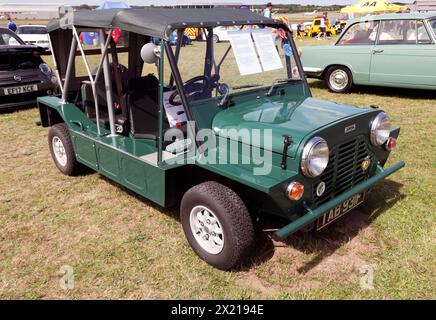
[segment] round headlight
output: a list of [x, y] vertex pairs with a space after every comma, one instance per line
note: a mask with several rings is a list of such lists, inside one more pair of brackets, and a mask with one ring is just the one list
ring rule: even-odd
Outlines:
[[301, 169], [304, 175], [311, 177], [316, 177], [322, 174], [328, 164], [329, 158], [329, 150], [327, 142], [322, 138], [318, 137], [314, 137], [308, 141], [303, 150], [301, 164]]
[[43, 63], [39, 65], [39, 70], [40, 68], [41, 72], [48, 76], [52, 74], [52, 72], [50, 68], [47, 63]]
[[383, 112], [380, 112], [374, 119], [371, 125], [370, 138], [372, 144], [376, 146], [380, 146], [384, 144], [388, 139], [390, 134], [391, 126], [390, 120], [387, 114]]

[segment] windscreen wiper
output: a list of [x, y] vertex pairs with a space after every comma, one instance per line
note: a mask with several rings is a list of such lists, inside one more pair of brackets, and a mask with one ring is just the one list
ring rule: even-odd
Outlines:
[[[231, 87], [232, 90], [237, 90], [249, 88], [253, 88], [261, 86], [260, 84], [246, 84], [248, 85], [243, 85]], [[230, 95], [230, 88], [229, 88], [221, 100], [218, 104], [218, 107], [222, 107], [225, 106]]]
[[245, 85], [235, 86], [230, 89], [234, 90], [238, 90], [248, 88], [253, 88], [261, 86], [260, 84], [249, 84]]
[[267, 97], [271, 96], [275, 88], [278, 84], [290, 82], [291, 81], [295, 79], [289, 78], [278, 78], [280, 79], [275, 79], [272, 84], [270, 88], [266, 94]]

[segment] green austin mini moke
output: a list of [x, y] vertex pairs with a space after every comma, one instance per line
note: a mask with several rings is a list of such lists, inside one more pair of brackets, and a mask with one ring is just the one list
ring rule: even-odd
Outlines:
[[[338, 104], [312, 98], [291, 32], [285, 24], [240, 9], [181, 9], [148, 8], [77, 11], [51, 22], [48, 26], [55, 67], [62, 95], [38, 98], [42, 126], [50, 127], [48, 139], [51, 154], [58, 169], [66, 175], [76, 175], [85, 165], [161, 206], [180, 205], [180, 218], [187, 240], [196, 253], [209, 264], [224, 270], [236, 268], [255, 252], [255, 231], [266, 216], [275, 216], [280, 223], [268, 230], [276, 240], [281, 240], [299, 230], [322, 229], [363, 202], [366, 190], [377, 182], [403, 167], [405, 162], [399, 162], [388, 168], [384, 166], [399, 134], [399, 128], [391, 126], [389, 118], [382, 110]], [[195, 41], [191, 46], [182, 46], [183, 33], [189, 28], [198, 28], [205, 36], [206, 41]], [[228, 36], [230, 43], [214, 43], [213, 29], [220, 26], [229, 27]], [[84, 46], [81, 41], [91, 31], [97, 44]], [[177, 46], [171, 46], [168, 39], [177, 39]]]

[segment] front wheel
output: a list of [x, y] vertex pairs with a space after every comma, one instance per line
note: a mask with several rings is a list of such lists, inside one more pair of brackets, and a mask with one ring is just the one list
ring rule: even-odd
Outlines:
[[217, 37], [219, 36], [215, 34], [214, 36], [213, 34], [213, 42], [215, 43], [219, 43], [220, 41], [219, 37]]
[[63, 174], [71, 176], [80, 172], [81, 166], [76, 160], [75, 154], [69, 132], [67, 125], [64, 123], [59, 123], [52, 126], [49, 131], [48, 137], [48, 141], [51, 154], [56, 166]]
[[251, 217], [246, 207], [240, 198], [234, 191], [223, 185], [217, 182], [209, 181], [193, 187], [186, 192], [182, 199], [180, 212], [181, 220], [185, 235], [190, 245], [199, 257], [214, 267], [224, 270], [229, 270], [241, 265], [249, 256], [253, 247], [255, 233]]
[[326, 73], [325, 78], [328, 88], [331, 92], [340, 93], [344, 93], [349, 92], [352, 86], [353, 82], [352, 75], [349, 69], [345, 67], [341, 66], [334, 66], [330, 67]]

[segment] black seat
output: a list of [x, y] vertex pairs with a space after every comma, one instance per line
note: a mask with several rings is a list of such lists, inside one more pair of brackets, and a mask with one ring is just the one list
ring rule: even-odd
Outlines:
[[[94, 98], [92, 88], [90, 81], [83, 81], [81, 89], [82, 101], [83, 108], [85, 113], [91, 120], [95, 121], [96, 117], [95, 101]], [[100, 83], [96, 83], [96, 89], [99, 111], [99, 116], [101, 120], [106, 120], [107, 122], [108, 117], [107, 100], [106, 93], [104, 88], [104, 84]]]
[[[104, 78], [101, 74], [97, 83], [96, 84], [96, 89], [99, 111], [99, 116], [100, 122], [104, 124], [108, 129], [109, 125], [109, 121], [107, 101]], [[82, 105], [85, 113], [90, 120], [96, 121], [96, 115], [95, 102], [90, 81], [83, 81], [81, 88]], [[118, 101], [125, 98], [124, 96], [118, 97], [113, 94], [115, 114], [115, 125], [118, 133], [128, 133], [126, 127], [127, 121], [127, 111], [125, 115], [122, 114], [121, 105], [123, 101]], [[122, 65], [118, 65], [117, 70], [120, 70], [121, 82], [119, 85], [121, 90], [122, 95], [126, 90], [128, 73], [127, 68]], [[114, 72], [115, 70], [112, 63], [110, 65], [111, 79], [115, 79]], [[112, 81], [113, 93], [117, 87], [116, 81]], [[94, 69], [94, 77], [96, 71]]]
[[152, 74], [139, 78], [135, 78], [128, 81], [126, 99], [129, 112], [130, 128], [131, 135], [136, 138], [157, 139], [159, 127], [159, 80]]

